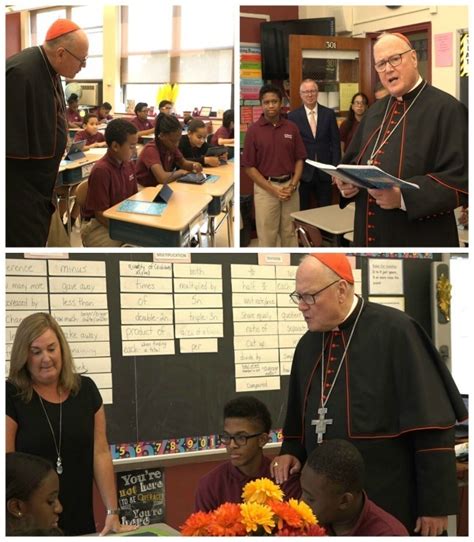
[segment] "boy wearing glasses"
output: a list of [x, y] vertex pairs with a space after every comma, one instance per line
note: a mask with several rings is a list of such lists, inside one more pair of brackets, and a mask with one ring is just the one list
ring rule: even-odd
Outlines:
[[[268, 441], [271, 424], [271, 417], [266, 405], [254, 397], [246, 395], [229, 401], [224, 408], [224, 429], [220, 437], [221, 442], [226, 445], [230, 460], [217, 467], [200, 480], [195, 498], [195, 510], [207, 512], [216, 508], [225, 502], [240, 503], [243, 487], [250, 481], [264, 477], [270, 478], [270, 469], [271, 459], [263, 454], [263, 448]], [[299, 498], [301, 494], [299, 475], [293, 475], [281, 486], [286, 498]]]
[[466, 107], [452, 96], [432, 86], [420, 76], [416, 52], [403, 34], [381, 34], [374, 46], [374, 67], [389, 95], [373, 104], [366, 113], [343, 158], [343, 163], [377, 166], [388, 173], [419, 186], [419, 190], [394, 187], [387, 189], [362, 190], [348, 183], [336, 181], [341, 194], [340, 207], [355, 201], [354, 246], [393, 247], [453, 247], [459, 245], [454, 209], [467, 203], [468, 185], [468, 127]]

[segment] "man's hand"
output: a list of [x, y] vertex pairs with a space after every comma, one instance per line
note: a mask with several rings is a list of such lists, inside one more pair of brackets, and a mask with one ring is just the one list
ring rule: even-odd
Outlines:
[[287, 454], [275, 457], [270, 466], [270, 472], [276, 483], [280, 484], [288, 480], [289, 475], [295, 474], [301, 470], [301, 462], [293, 455]]
[[440, 536], [445, 531], [447, 531], [448, 523], [448, 516], [434, 517], [429, 517], [425, 516], [423, 517], [418, 517], [416, 523], [415, 527], [414, 532], [422, 535], [420, 536]]
[[380, 206], [383, 209], [399, 209], [401, 206], [401, 192], [399, 187], [392, 187], [394, 188], [380, 189], [369, 189], [368, 192], [376, 201], [376, 204]]
[[336, 184], [342, 196], [346, 198], [351, 198], [355, 196], [359, 192], [359, 188], [356, 186], [349, 183], [345, 183], [337, 178], [333, 177], [333, 180]]

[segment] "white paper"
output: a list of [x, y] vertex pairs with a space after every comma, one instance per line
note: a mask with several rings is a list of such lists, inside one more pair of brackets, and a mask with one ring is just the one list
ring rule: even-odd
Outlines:
[[280, 348], [279, 350], [280, 358], [280, 362], [292, 362], [294, 355], [295, 348]]
[[268, 321], [277, 320], [277, 308], [271, 308], [233, 307], [233, 318], [234, 322], [243, 321], [249, 322], [252, 321]]
[[223, 314], [223, 309], [214, 308], [212, 309], [175, 309], [175, 321], [177, 324], [184, 323], [223, 323], [224, 319]]
[[218, 264], [183, 264], [179, 263], [173, 265], [173, 273], [174, 277], [195, 278], [222, 278], [222, 265]]
[[185, 338], [208, 337], [223, 337], [223, 324], [217, 324], [204, 323], [200, 324], [175, 324], [175, 332], [176, 338]]
[[290, 280], [294, 283], [298, 266], [277, 266], [275, 267], [276, 273], [276, 277], [277, 279], [286, 280]]
[[120, 261], [120, 275], [123, 276], [150, 277], [172, 277], [172, 265], [169, 263], [141, 262], [134, 262]]
[[294, 280], [286, 280], [280, 279], [276, 281], [276, 292], [289, 294], [293, 292], [295, 288], [295, 284]]
[[283, 321], [296, 321], [305, 322], [302, 314], [299, 310], [296, 305], [293, 304], [293, 307], [278, 307], [278, 320]]
[[175, 353], [174, 340], [165, 340], [161, 341], [130, 341], [122, 342], [122, 352], [123, 356], [144, 356], [167, 355], [174, 355]]
[[16, 328], [21, 322], [25, 318], [30, 315], [35, 313], [37, 311], [20, 311], [10, 310], [12, 311], [7, 311], [5, 316], [6, 320], [6, 326], [12, 326]]
[[112, 387], [112, 377], [111, 373], [92, 373], [88, 375], [95, 383], [101, 392], [102, 389], [111, 389]]
[[370, 302], [376, 303], [398, 309], [405, 312], [405, 297], [388, 297], [374, 296], [370, 296], [369, 299]]
[[31, 276], [6, 276], [5, 281], [5, 291], [11, 293], [19, 292], [42, 293], [47, 293], [48, 291], [47, 278], [38, 276], [39, 277]]
[[276, 280], [247, 279], [232, 279], [232, 293], [243, 292], [247, 292], [274, 293], [276, 290]]
[[187, 293], [191, 292], [196, 293], [222, 293], [222, 280], [218, 279], [208, 279], [178, 278], [174, 278], [174, 291], [177, 293]]
[[279, 362], [279, 353], [277, 348], [270, 348], [272, 349], [254, 350], [235, 350], [235, 361], [236, 365], [242, 363], [248, 363], [252, 364], [256, 363], [260, 363]]
[[46, 276], [47, 272], [47, 266], [46, 261], [37, 260], [21, 259], [10, 259], [6, 258], [5, 263], [6, 275], [19, 275], [30, 276], [35, 275]]
[[234, 322], [234, 335], [235, 337], [243, 335], [275, 335], [278, 331], [278, 323], [275, 321], [270, 321], [268, 322]]
[[281, 335], [297, 335], [302, 336], [307, 330], [307, 325], [304, 320], [299, 322], [295, 321], [278, 322], [278, 333]]
[[259, 336], [234, 336], [234, 350], [249, 349], [259, 349], [276, 348], [278, 345], [278, 335], [263, 335]]
[[100, 293], [107, 293], [106, 278], [66, 277], [49, 277], [49, 287], [50, 293], [75, 293], [79, 294]]
[[300, 335], [280, 335], [278, 340], [280, 349], [281, 348], [295, 348], [301, 337]]
[[276, 306], [277, 299], [276, 294], [272, 293], [267, 294], [259, 293], [253, 293], [245, 294], [232, 292], [232, 302], [234, 307], [248, 306], [255, 307], [267, 307]]
[[223, 307], [223, 299], [221, 294], [176, 294], [173, 296], [175, 307], [178, 308], [200, 308]]
[[48, 260], [49, 275], [52, 276], [56, 275], [63, 276], [97, 276], [106, 277], [106, 267], [104, 261], [90, 261], [68, 260]]
[[291, 374], [292, 361], [291, 363], [291, 361], [287, 362], [281, 362], [280, 365], [280, 372], [282, 376], [286, 376]]
[[99, 373], [104, 373], [111, 372], [111, 357], [102, 357], [100, 358], [82, 358], [74, 360], [78, 372], [82, 374]]
[[236, 378], [261, 377], [278, 376], [280, 371], [280, 367], [278, 362], [274, 363], [245, 363], [236, 365], [235, 372]]
[[138, 277], [126, 277], [122, 276], [120, 279], [120, 286], [121, 292], [137, 292], [160, 293], [168, 292], [171, 293], [172, 289], [172, 278], [160, 278]]
[[109, 342], [98, 342], [92, 343], [78, 342], [74, 342], [69, 344], [74, 359], [81, 358], [106, 357], [110, 357], [110, 346]]
[[35, 312], [43, 311], [48, 312], [49, 308], [48, 294], [7, 294], [5, 296], [5, 304], [6, 310], [11, 309], [23, 309]]
[[275, 266], [261, 266], [257, 265], [245, 264], [231, 264], [231, 277], [233, 278], [256, 279], [254, 278], [262, 279], [275, 279]]
[[113, 404], [113, 390], [111, 389], [101, 389], [100, 392], [102, 399], [103, 403], [106, 404]]
[[50, 299], [51, 309], [107, 309], [107, 294], [51, 294]]
[[213, 353], [218, 352], [218, 340], [215, 338], [207, 338], [203, 339], [180, 339], [179, 343], [181, 353]]
[[296, 308], [297, 306], [290, 298], [288, 293], [278, 293], [277, 296], [277, 303], [279, 307], [291, 307]]
[[68, 342], [103, 341], [109, 341], [109, 326], [76, 326], [72, 327], [66, 326], [62, 326], [63, 331], [68, 341]]
[[124, 324], [174, 324], [173, 314], [173, 310], [160, 310], [146, 309], [140, 310], [130, 309], [121, 310], [121, 323]]
[[370, 258], [368, 261], [369, 283], [369, 295], [379, 294], [396, 295], [403, 295], [404, 291], [403, 286], [403, 260], [399, 259], [374, 259]]
[[121, 307], [122, 309], [127, 308], [131, 309], [135, 308], [140, 309], [162, 309], [160, 308], [169, 309], [173, 308], [173, 297], [169, 294], [134, 294], [120, 293]]
[[121, 327], [122, 341], [153, 340], [174, 339], [174, 329], [172, 325], [139, 325], [135, 326], [131, 325], [123, 325]]
[[280, 377], [276, 376], [270, 376], [272, 377], [242, 378], [236, 378], [236, 392], [252, 392], [270, 390], [280, 390]]
[[52, 316], [55, 318], [60, 325], [88, 325], [92, 326], [99, 325], [108, 325], [109, 321], [109, 314], [108, 310], [55, 310], [51, 311]]

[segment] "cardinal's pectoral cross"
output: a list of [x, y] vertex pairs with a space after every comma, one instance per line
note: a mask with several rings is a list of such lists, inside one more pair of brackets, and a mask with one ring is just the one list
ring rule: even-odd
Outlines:
[[325, 415], [327, 412], [327, 408], [322, 407], [318, 409], [319, 419], [311, 420], [311, 425], [316, 425], [315, 429], [317, 436], [317, 443], [320, 444], [323, 442], [323, 436], [326, 432], [326, 425], [333, 423], [333, 419], [325, 419]]

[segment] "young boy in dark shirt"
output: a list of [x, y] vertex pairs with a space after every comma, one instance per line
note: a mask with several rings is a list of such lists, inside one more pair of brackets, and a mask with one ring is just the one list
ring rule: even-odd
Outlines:
[[319, 522], [327, 531], [329, 535], [344, 536], [408, 536], [408, 532], [401, 522], [371, 501], [363, 489], [364, 469], [363, 458], [355, 446], [349, 442], [341, 439], [332, 439], [324, 442], [311, 453], [304, 467], [301, 475], [302, 499], [311, 507]]
[[[225, 444], [230, 460], [215, 468], [200, 480], [195, 498], [195, 511], [211, 511], [225, 502], [238, 503], [242, 502], [241, 496], [243, 488], [249, 481], [263, 477], [270, 478], [270, 469], [271, 459], [263, 454], [263, 448], [268, 441], [272, 422], [270, 414], [265, 404], [251, 396], [243, 396], [228, 402], [224, 408], [224, 430], [220, 437], [221, 442]], [[293, 475], [281, 486], [286, 498], [299, 498], [301, 493], [299, 475]]]
[[115, 119], [110, 122], [105, 131], [105, 137], [108, 149], [106, 154], [93, 167], [89, 177], [86, 201], [81, 213], [83, 220], [81, 231], [82, 242], [85, 247], [117, 247], [122, 245], [122, 241], [114, 241], [109, 237], [108, 220], [104, 216], [104, 211], [133, 195], [137, 192], [137, 186], [134, 165], [130, 160], [137, 141], [137, 130], [130, 122], [124, 119]]
[[104, 134], [98, 131], [99, 122], [97, 114], [93, 113], [89, 113], [84, 119], [84, 130], [80, 131], [75, 134], [74, 141], [80, 141], [85, 140], [86, 142], [83, 150], [88, 150], [91, 148], [101, 147], [105, 147], [106, 145]]

